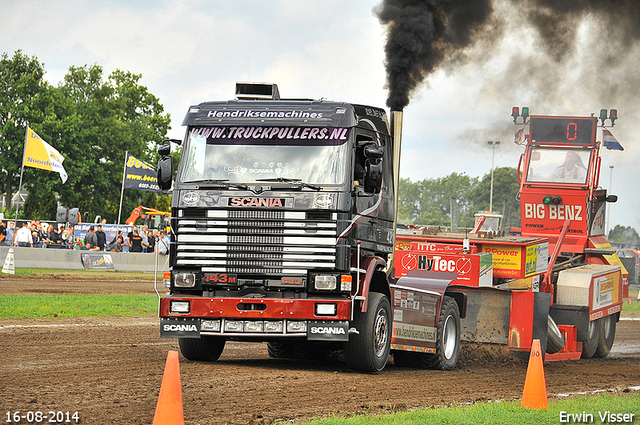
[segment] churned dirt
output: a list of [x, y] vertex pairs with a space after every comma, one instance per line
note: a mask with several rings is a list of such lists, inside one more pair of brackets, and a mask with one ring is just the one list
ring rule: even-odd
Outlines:
[[[349, 371], [339, 357], [326, 361], [275, 360], [268, 357], [265, 344], [228, 342], [220, 360], [215, 363], [199, 363], [180, 358], [180, 367], [185, 424], [218, 424], [293, 423], [323, 416], [373, 414], [424, 407], [469, 403], [486, 400], [513, 400], [522, 397], [527, 365], [511, 358], [503, 348], [464, 344], [458, 369], [447, 372], [396, 367], [392, 360], [381, 374], [362, 374]], [[177, 341], [159, 338], [158, 319], [152, 315], [136, 317], [0, 320], [0, 421], [6, 422], [6, 412], [46, 412], [78, 412], [82, 424], [152, 424], [168, 351], [178, 350]], [[637, 391], [640, 384], [640, 320], [623, 320], [618, 323], [615, 347], [609, 358], [561, 362], [546, 362], [544, 367], [549, 398], [564, 397], [566, 393], [600, 390]], [[75, 276], [21, 277], [2, 275], [0, 279], [0, 293], [70, 293], [154, 293], [152, 279], [79, 279]]]

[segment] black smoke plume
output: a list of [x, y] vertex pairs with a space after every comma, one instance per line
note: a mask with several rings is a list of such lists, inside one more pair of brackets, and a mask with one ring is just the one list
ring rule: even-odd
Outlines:
[[387, 27], [387, 38], [385, 46], [388, 96], [387, 105], [393, 110], [401, 110], [409, 103], [412, 93], [430, 74], [444, 66], [451, 72], [456, 62], [475, 61], [481, 66], [495, 54], [495, 46], [505, 34], [504, 29], [515, 24], [514, 20], [533, 29], [537, 40], [536, 49], [545, 59], [533, 58], [532, 52], [517, 50], [512, 51], [511, 66], [497, 84], [504, 90], [515, 91], [518, 87], [527, 86], [539, 93], [541, 99], [552, 102], [561, 86], [565, 71], [562, 67], [578, 57], [576, 46], [581, 25], [588, 20], [598, 22], [598, 32], [590, 34], [592, 47], [588, 57], [589, 63], [573, 64], [570, 72], [578, 71], [584, 83], [599, 90], [598, 97], [605, 101], [620, 95], [626, 98], [639, 87], [640, 79], [637, 69], [629, 69], [629, 54], [636, 54], [640, 39], [640, 0], [384, 0], [374, 10], [382, 24]]
[[449, 55], [457, 54], [474, 41], [473, 34], [484, 24], [491, 13], [491, 0], [386, 0], [377, 7], [376, 12], [381, 22], [387, 26], [386, 60], [388, 97], [387, 104], [392, 110], [401, 110], [408, 104], [412, 93], [428, 75], [438, 68]]

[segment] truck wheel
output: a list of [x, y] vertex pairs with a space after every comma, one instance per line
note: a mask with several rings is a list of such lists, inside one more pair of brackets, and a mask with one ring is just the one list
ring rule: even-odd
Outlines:
[[267, 345], [268, 355], [273, 358], [292, 358], [293, 356], [291, 343], [285, 342], [274, 341], [272, 342], [268, 342]]
[[601, 319], [596, 320], [588, 322], [587, 339], [581, 342], [583, 343], [581, 359], [588, 359], [592, 357], [595, 353], [599, 343], [601, 331]]
[[558, 327], [554, 321], [551, 316], [548, 316], [547, 340], [546, 353], [552, 354], [556, 353], [564, 348], [565, 344], [564, 337]]
[[350, 340], [345, 345], [344, 349], [347, 366], [351, 369], [366, 372], [379, 372], [385, 367], [389, 356], [391, 337], [391, 309], [388, 297], [380, 293], [370, 292], [368, 299], [367, 313], [356, 312], [353, 325], [360, 333], [350, 335]]
[[438, 326], [438, 333], [436, 343], [436, 352], [433, 354], [426, 354], [420, 356], [425, 362], [424, 366], [439, 370], [451, 370], [455, 368], [459, 356], [460, 344], [460, 314], [457, 304], [454, 299], [448, 296], [444, 296], [440, 312]]
[[593, 356], [597, 358], [603, 358], [607, 356], [610, 352], [614, 342], [615, 337], [616, 325], [616, 321], [617, 317], [614, 313], [614, 315], [610, 315], [600, 319], [601, 323], [600, 336], [597, 348]]
[[226, 342], [225, 338], [212, 336], [202, 336], [199, 338], [178, 338], [179, 347], [181, 353], [186, 359], [194, 361], [204, 361], [213, 362], [218, 360], [224, 348]]

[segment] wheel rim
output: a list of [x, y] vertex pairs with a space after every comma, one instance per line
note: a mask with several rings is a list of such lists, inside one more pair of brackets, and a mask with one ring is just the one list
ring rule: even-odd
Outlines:
[[375, 346], [375, 352], [377, 357], [382, 357], [385, 352], [388, 339], [388, 318], [386, 313], [384, 309], [380, 309], [377, 314], [374, 326], [375, 326], [375, 330], [374, 334], [375, 340], [374, 342]]
[[606, 339], [608, 339], [611, 333], [612, 329], [612, 316], [607, 316], [607, 317], [603, 319], [604, 333], [605, 340]]
[[588, 339], [591, 340], [594, 338], [595, 332], [595, 321], [590, 321], [588, 325]]
[[454, 354], [456, 347], [456, 326], [455, 321], [452, 316], [448, 316], [446, 320], [444, 325], [443, 336], [443, 352], [446, 359], [451, 359]]

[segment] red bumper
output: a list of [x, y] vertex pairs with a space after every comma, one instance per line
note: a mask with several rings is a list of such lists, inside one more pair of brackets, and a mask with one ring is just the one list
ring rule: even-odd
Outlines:
[[[160, 298], [159, 317], [224, 318], [277, 319], [322, 320], [350, 320], [351, 301], [347, 299], [266, 299], [244, 298], [214, 298], [175, 296], [169, 296]], [[316, 308], [317, 304], [336, 304], [336, 316], [322, 316], [316, 315]], [[190, 313], [171, 313], [170, 308], [171, 301], [190, 301]]]

